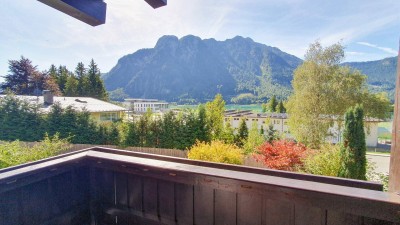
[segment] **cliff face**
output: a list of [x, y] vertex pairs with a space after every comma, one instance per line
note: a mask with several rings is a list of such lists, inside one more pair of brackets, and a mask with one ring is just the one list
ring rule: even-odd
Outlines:
[[213, 39], [202, 39], [190, 35], [179, 39], [174, 36], [164, 36], [159, 39], [155, 47], [151, 49], [143, 49], [121, 58], [113, 69], [104, 76], [105, 83], [107, 90], [114, 90], [122, 87], [128, 95], [133, 97], [156, 98], [171, 101], [175, 101], [182, 98], [194, 99], [200, 101], [212, 98], [219, 90], [226, 97], [248, 92], [253, 93], [259, 91], [261, 78], [268, 79], [270, 83], [289, 90], [293, 71], [301, 62], [301, 59], [283, 52], [278, 49], [254, 42], [249, 38], [237, 37], [223, 41], [217, 41]]

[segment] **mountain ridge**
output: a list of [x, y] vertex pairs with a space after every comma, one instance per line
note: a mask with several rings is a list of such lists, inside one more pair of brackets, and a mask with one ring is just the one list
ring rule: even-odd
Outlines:
[[[228, 100], [242, 94], [250, 94], [261, 101], [276, 95], [280, 98], [285, 98], [291, 93], [291, 84], [294, 69], [303, 62], [300, 58], [282, 51], [278, 48], [255, 42], [251, 39], [238, 36], [222, 41], [218, 41], [212, 38], [208, 39], [202, 39], [193, 35], [188, 35], [181, 38], [171, 35], [165, 35], [159, 38], [154, 48], [145, 48], [124, 56], [119, 59], [116, 65], [108, 73], [103, 76], [107, 90], [114, 90], [122, 87], [130, 97], [155, 98], [183, 103], [203, 102], [212, 98], [218, 92], [222, 93]], [[385, 71], [391, 73], [385, 76], [381, 74], [373, 76], [379, 72], [369, 69], [377, 64], [375, 60], [366, 65], [361, 62], [355, 63], [351, 62], [342, 64], [357, 68], [361, 68], [367, 71], [368, 81], [374, 91], [392, 91], [391, 81], [396, 76], [392, 74], [393, 59], [389, 58], [386, 63], [388, 68], [384, 67], [385, 63], [381, 63], [380, 71]], [[383, 84], [377, 83], [380, 76], [385, 78]]]

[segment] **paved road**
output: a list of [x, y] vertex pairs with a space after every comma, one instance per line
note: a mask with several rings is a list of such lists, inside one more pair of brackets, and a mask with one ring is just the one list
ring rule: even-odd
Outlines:
[[371, 154], [367, 153], [367, 159], [370, 161], [375, 163], [376, 167], [375, 171], [381, 173], [389, 173], [390, 155], [383, 155]]

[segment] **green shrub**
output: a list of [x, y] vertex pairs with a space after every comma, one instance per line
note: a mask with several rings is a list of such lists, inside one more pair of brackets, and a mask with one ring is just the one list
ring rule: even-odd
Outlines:
[[0, 168], [4, 168], [42, 159], [56, 155], [61, 153], [65, 151], [69, 148], [69, 143], [67, 139], [60, 139], [57, 133], [56, 135], [50, 137], [46, 134], [45, 139], [31, 147], [24, 143], [19, 141], [5, 142], [0, 142]]
[[199, 142], [192, 146], [188, 153], [188, 158], [191, 159], [206, 161], [216, 162], [232, 164], [236, 164], [240, 165], [243, 164], [244, 156], [243, 158], [242, 150], [236, 146], [231, 144], [227, 144], [221, 141], [212, 141], [211, 143]]
[[338, 145], [326, 144], [321, 146], [319, 150], [315, 150], [306, 157], [303, 162], [303, 171], [307, 173], [318, 175], [333, 176], [338, 176], [339, 171], [341, 166], [340, 153], [340, 146]]
[[249, 131], [247, 139], [244, 143], [243, 148], [245, 154], [247, 155], [252, 153], [257, 150], [257, 148], [265, 142], [264, 136], [259, 132], [257, 122], [253, 122], [251, 129]]

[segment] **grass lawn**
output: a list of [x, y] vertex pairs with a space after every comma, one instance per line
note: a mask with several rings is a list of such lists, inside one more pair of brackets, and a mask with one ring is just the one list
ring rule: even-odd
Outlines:
[[383, 140], [391, 140], [392, 124], [392, 122], [380, 122], [378, 126], [378, 139]]
[[367, 147], [367, 153], [382, 154], [390, 154], [390, 148], [383, 148], [375, 147], [377, 148], [373, 147]]

